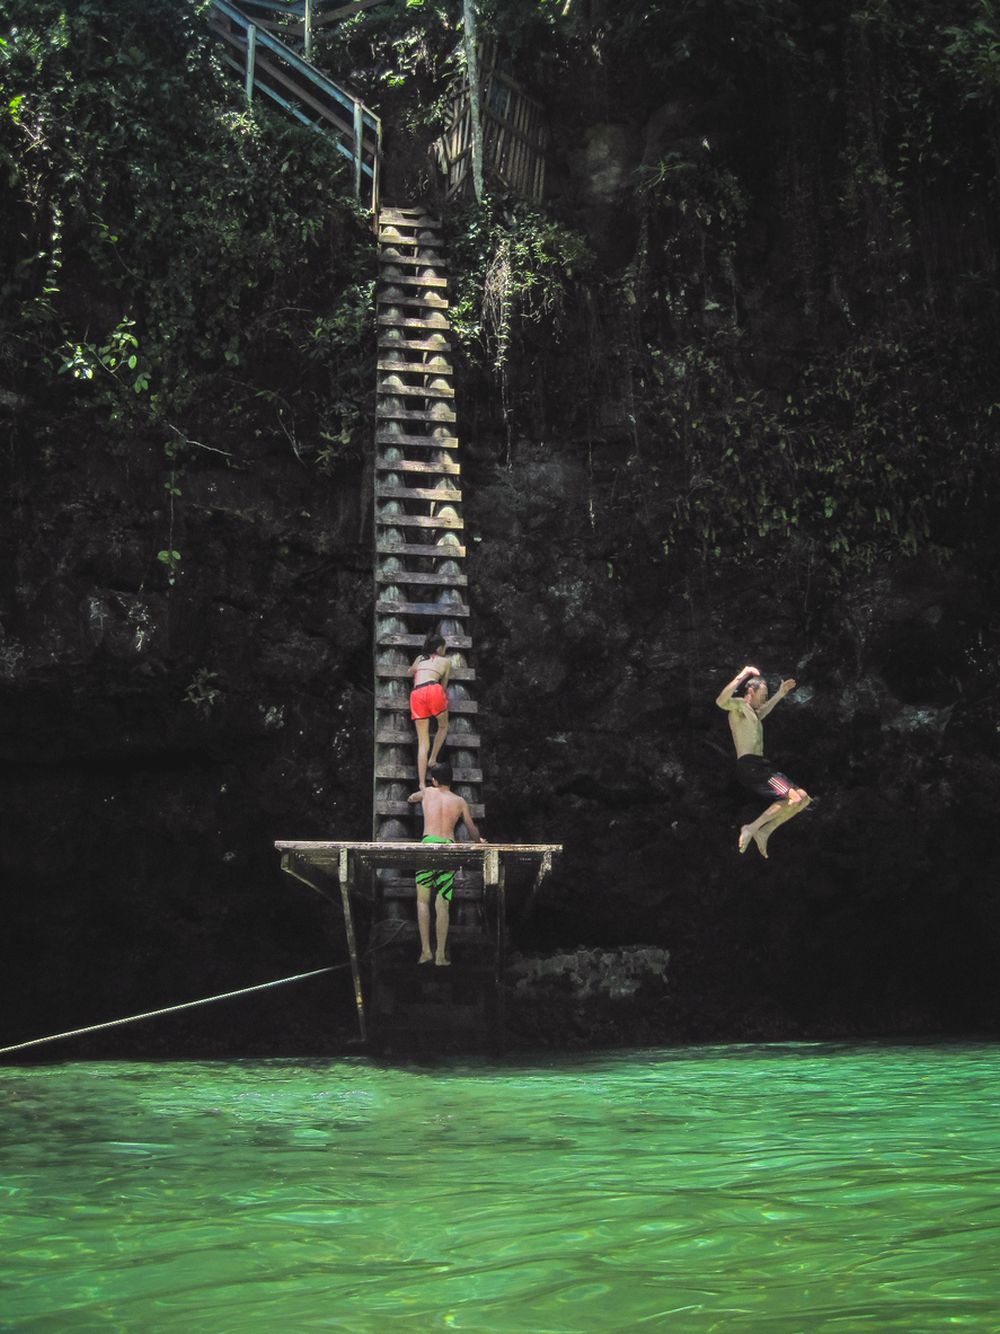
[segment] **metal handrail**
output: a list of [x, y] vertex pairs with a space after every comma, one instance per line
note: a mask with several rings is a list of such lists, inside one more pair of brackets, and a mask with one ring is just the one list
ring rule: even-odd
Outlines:
[[255, 92], [266, 95], [300, 123], [331, 136], [338, 151], [354, 165], [354, 193], [360, 201], [363, 190], [373, 214], [378, 210], [381, 149], [381, 121], [363, 103], [225, 0], [211, 0], [218, 20], [214, 30], [241, 58], [237, 60], [227, 52], [223, 59], [243, 77], [247, 102], [251, 102]]

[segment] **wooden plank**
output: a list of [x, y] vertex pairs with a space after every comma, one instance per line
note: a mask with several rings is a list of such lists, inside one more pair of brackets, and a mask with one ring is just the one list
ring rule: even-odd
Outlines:
[[378, 347], [382, 349], [408, 352], [424, 352], [447, 355], [451, 351], [450, 330], [444, 330], [433, 338], [425, 340], [398, 338], [394, 338], [389, 334], [381, 334], [378, 338]]
[[[375, 672], [377, 679], [404, 679], [408, 678], [410, 670], [408, 666], [398, 665], [389, 666], [376, 664]], [[470, 667], [453, 666], [450, 673], [450, 681], [472, 681], [476, 679], [475, 669]]]
[[454, 517], [439, 515], [434, 516], [402, 514], [376, 514], [376, 523], [385, 526], [419, 528], [437, 528], [449, 530], [459, 530], [464, 529], [464, 520], [459, 516]]
[[[375, 813], [379, 815], [398, 816], [403, 817], [415, 814], [415, 806], [403, 801], [388, 800], [379, 798], [375, 803]], [[485, 820], [485, 806], [470, 803], [469, 808], [474, 820]]]
[[376, 370], [382, 372], [394, 372], [399, 374], [443, 376], [454, 374], [453, 368], [444, 356], [439, 353], [437, 358], [444, 361], [445, 365], [436, 367], [426, 362], [393, 361], [380, 357], [376, 365]]
[[[381, 249], [378, 256], [380, 265], [398, 265], [434, 268], [447, 268], [445, 261], [435, 256], [425, 257], [418, 255], [386, 255]], [[387, 238], [381, 245], [389, 245], [393, 244], [392, 238]], [[383, 275], [381, 281], [390, 281], [394, 280]]]
[[461, 467], [457, 462], [444, 461], [432, 463], [421, 462], [405, 459], [393, 461], [380, 456], [375, 462], [376, 470], [384, 472], [403, 472], [427, 474], [460, 475]]
[[447, 299], [441, 298], [431, 293], [423, 297], [411, 296], [403, 294], [392, 294], [380, 288], [377, 293], [376, 298], [377, 305], [418, 308], [441, 311], [449, 310], [449, 303]]
[[467, 842], [459, 842], [449, 845], [426, 845], [419, 841], [333, 840], [275, 840], [273, 846], [280, 851], [298, 852], [308, 856], [317, 865], [323, 865], [323, 855], [338, 857], [341, 847], [357, 852], [362, 863], [383, 864], [383, 856], [385, 865], [400, 864], [415, 856], [417, 864], [422, 864], [440, 852], [449, 860], [467, 861], [471, 865], [482, 864], [488, 851], [495, 851], [507, 858], [536, 861], [546, 854], [559, 855], [563, 850], [563, 844], [551, 843], [524, 844], [500, 840], [483, 844]]
[[452, 488], [441, 488], [394, 486], [376, 480], [375, 489], [376, 497], [382, 499], [422, 500], [434, 503], [460, 503], [462, 499], [462, 491]]
[[463, 559], [466, 555], [466, 547], [460, 544], [443, 546], [412, 543], [396, 543], [382, 537], [376, 541], [376, 551], [380, 554], [397, 554], [424, 557], [432, 559]]
[[449, 280], [445, 277], [405, 275], [407, 274], [389, 275], [380, 273], [379, 284], [394, 286], [435, 289], [447, 289]]
[[413, 447], [430, 448], [457, 449], [459, 444], [458, 437], [450, 435], [441, 436], [421, 435], [414, 435], [401, 432], [396, 433], [385, 430], [378, 430], [375, 437], [376, 444], [383, 445], [395, 445], [408, 448]]
[[440, 230], [441, 225], [440, 220], [420, 209], [403, 209], [390, 206], [383, 206], [379, 212], [379, 221], [381, 225], [406, 226], [431, 230]]
[[376, 582], [380, 584], [401, 584], [422, 585], [445, 588], [463, 587], [468, 585], [468, 577], [463, 574], [446, 575], [437, 573], [420, 573], [408, 571], [392, 571], [388, 572], [380, 570], [376, 572]]
[[[415, 633], [379, 631], [377, 635], [378, 646], [387, 647], [422, 648], [424, 643], [424, 636]], [[449, 632], [447, 636], [449, 651], [456, 649], [471, 649], [472, 641], [470, 636]]]
[[[447, 386], [434, 387], [426, 385], [414, 385], [403, 383], [392, 385], [386, 383], [385, 372], [379, 376], [377, 384], [377, 393], [384, 396], [403, 397], [422, 397], [439, 400], [454, 399], [455, 391], [453, 387]], [[424, 376], [436, 376], [442, 373], [424, 371]]]
[[[408, 716], [410, 707], [408, 698], [398, 699], [394, 697], [376, 696], [376, 708], [381, 711], [393, 713], [398, 712], [405, 712]], [[449, 699], [449, 714], [456, 714], [469, 715], [478, 713], [478, 702], [470, 700], [457, 700]]]
[[[429, 410], [413, 409], [400, 409], [392, 408], [380, 402], [376, 407], [376, 417], [383, 420], [388, 419], [415, 421], [422, 421], [434, 424], [440, 424], [453, 423], [457, 421], [457, 415], [449, 409], [440, 410], [434, 413]], [[406, 396], [397, 394], [391, 395], [387, 394], [386, 397], [393, 397]]]
[[[376, 743], [391, 745], [414, 745], [414, 731], [411, 726], [405, 730], [388, 726], [383, 726], [376, 731], [375, 737]], [[450, 729], [444, 743], [445, 747], [457, 749], [480, 749], [480, 736], [474, 733], [458, 734]], [[422, 644], [422, 639], [417, 642]], [[450, 642], [453, 637], [449, 636]]]
[[[383, 765], [376, 763], [375, 777], [386, 780], [407, 781], [415, 781], [417, 776], [416, 766]], [[478, 784], [482, 784], [482, 770], [473, 768], [459, 768], [453, 766], [453, 779], [456, 783], [460, 782]]]
[[392, 235], [380, 230], [378, 238], [379, 245], [396, 246], [435, 248], [441, 249], [442, 243], [439, 239], [427, 238], [422, 239], [417, 236], [407, 236], [400, 234], [397, 229]]
[[376, 603], [376, 613], [381, 615], [430, 616], [442, 619], [466, 619], [469, 615], [469, 607], [464, 604], [419, 603], [380, 599]]
[[[381, 890], [383, 898], [400, 899], [416, 899], [416, 887], [412, 873], [404, 878], [382, 879]], [[465, 884], [456, 879], [452, 893], [452, 901], [458, 900], [477, 901], [483, 899], [483, 887], [479, 884]], [[449, 929], [449, 940], [459, 940], [455, 926]], [[405, 1013], [408, 1019], [417, 1007], [407, 1005]], [[466, 943], [475, 938], [466, 937]]]
[[419, 329], [431, 331], [449, 328], [447, 321], [443, 316], [424, 318], [406, 317], [383, 313], [377, 316], [377, 325], [411, 329]]

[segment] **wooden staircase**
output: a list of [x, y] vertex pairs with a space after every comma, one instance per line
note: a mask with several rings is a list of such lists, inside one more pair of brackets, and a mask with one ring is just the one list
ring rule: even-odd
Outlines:
[[[329, 137], [338, 152], [352, 165], [354, 195], [375, 213], [378, 207], [382, 133], [381, 120], [357, 98], [310, 62], [309, 17], [310, 6], [306, 6], [305, 60], [275, 34], [294, 37], [302, 27], [302, 4], [282, 5], [273, 0], [211, 0], [210, 23], [223, 44], [222, 60], [240, 76], [248, 105], [259, 95], [279, 106], [288, 117]], [[327, 17], [345, 17], [340, 10]]]
[[[420, 808], [406, 803], [417, 782], [415, 730], [409, 716], [409, 666], [430, 630], [440, 631], [453, 664], [449, 689], [449, 731], [442, 757], [454, 767], [454, 790], [466, 799], [478, 824], [484, 815], [480, 742], [468, 604], [460, 455], [450, 344], [448, 282], [438, 222], [420, 209], [382, 207], [378, 219], [378, 280], [376, 290], [378, 341], [374, 501], [375, 565], [375, 680], [373, 841], [419, 841], [423, 829]], [[374, 887], [370, 1013], [373, 1031], [402, 1033], [436, 1027], [476, 1029], [489, 1021], [500, 924], [486, 921], [482, 873], [461, 871], [452, 904], [449, 940], [452, 969], [414, 967], [417, 949], [414, 874], [391, 869], [379, 870]]]

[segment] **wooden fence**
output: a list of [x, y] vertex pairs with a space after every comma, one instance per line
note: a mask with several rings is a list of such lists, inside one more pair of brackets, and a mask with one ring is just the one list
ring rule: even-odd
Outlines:
[[[510, 192], [539, 203], [544, 192], [545, 158], [548, 130], [541, 103], [529, 96], [517, 82], [500, 68], [495, 43], [484, 43], [479, 50], [480, 104], [482, 123], [484, 173], [494, 175]], [[468, 78], [463, 76], [454, 83], [450, 92], [445, 132], [435, 145], [440, 168], [446, 179], [446, 198], [450, 200], [469, 193], [472, 183], [472, 112]]]

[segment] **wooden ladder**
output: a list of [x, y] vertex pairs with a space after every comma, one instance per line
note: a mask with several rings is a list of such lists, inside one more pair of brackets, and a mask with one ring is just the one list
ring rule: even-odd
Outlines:
[[[420, 808], [406, 803], [417, 782], [415, 730], [409, 716], [409, 665], [431, 629], [444, 635], [453, 664], [449, 687], [449, 732], [441, 757], [454, 767], [454, 790], [466, 799], [478, 824], [483, 816], [480, 742], [468, 604], [460, 455], [450, 344], [448, 284], [439, 223], [420, 209], [382, 207], [378, 219], [378, 279], [376, 293], [378, 340], [374, 506], [375, 564], [373, 840], [419, 841], [422, 831]], [[489, 1023], [496, 938], [503, 924], [487, 923], [481, 873], [462, 872], [452, 904], [449, 946], [456, 945], [452, 969], [415, 968], [414, 876], [389, 869], [378, 871], [374, 887], [372, 997], [374, 1027], [412, 1033], [444, 1021], [451, 1031]]]

